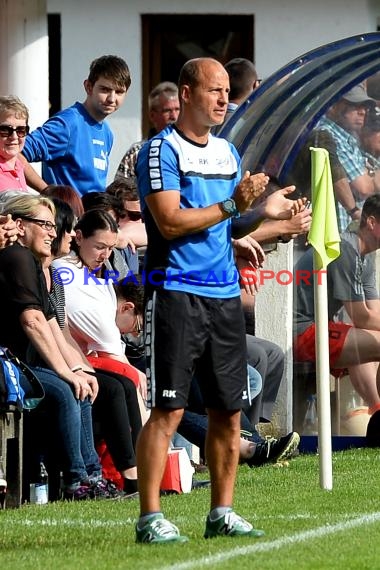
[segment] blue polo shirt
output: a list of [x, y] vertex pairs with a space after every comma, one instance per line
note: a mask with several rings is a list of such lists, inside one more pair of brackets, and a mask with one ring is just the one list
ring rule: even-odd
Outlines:
[[231, 240], [231, 220], [228, 219], [202, 231], [171, 240], [165, 240], [159, 231], [144, 199], [152, 193], [174, 190], [180, 191], [180, 208], [201, 208], [214, 204], [232, 196], [236, 185], [240, 178], [240, 159], [234, 146], [226, 140], [210, 135], [206, 144], [197, 144], [187, 138], [171, 125], [145, 144], [139, 153], [136, 167], [140, 197], [148, 238], [145, 269], [145, 279], [150, 285], [163, 287], [169, 290], [183, 291], [209, 297], [220, 298], [230, 298], [240, 295], [238, 273], [235, 265]]

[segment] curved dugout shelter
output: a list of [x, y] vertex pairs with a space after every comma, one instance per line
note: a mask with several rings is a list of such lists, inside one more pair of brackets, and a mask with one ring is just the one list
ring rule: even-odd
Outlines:
[[[296, 184], [298, 194], [308, 195], [311, 175], [309, 146], [316, 125], [329, 108], [354, 86], [380, 71], [380, 33], [370, 33], [347, 38], [339, 41], [324, 45], [297, 58], [266, 79], [261, 84], [231, 116], [220, 131], [219, 136], [226, 138], [234, 144], [242, 158], [242, 169], [254, 172], [264, 171], [281, 186]], [[315, 381], [314, 370], [310, 373], [311, 382], [307, 381], [304, 370], [287, 371], [293, 379], [293, 429], [302, 429], [305, 397], [316, 389], [310, 385]], [[259, 300], [264, 295], [264, 302], [273, 302], [273, 292], [265, 296], [265, 291], [260, 293]], [[278, 301], [282, 311], [288, 302], [287, 296], [282, 296]], [[304, 239], [295, 241], [295, 247], [304, 250]], [[274, 315], [285, 322], [284, 316], [277, 313], [274, 305]], [[288, 261], [283, 256], [278, 263], [280, 267]], [[375, 98], [380, 101], [380, 79], [378, 80], [379, 90]], [[336, 418], [340, 417], [338, 397], [337, 402]], [[341, 434], [339, 420], [335, 433]], [[283, 292], [276, 289], [276, 299]], [[274, 330], [268, 325], [269, 335]], [[302, 382], [298, 382], [298, 376], [302, 377]]]

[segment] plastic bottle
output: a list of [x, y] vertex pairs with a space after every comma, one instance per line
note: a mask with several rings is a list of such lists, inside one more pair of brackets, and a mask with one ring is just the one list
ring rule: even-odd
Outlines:
[[350, 391], [346, 412], [348, 413], [353, 410], [355, 410], [361, 406], [362, 405], [361, 400], [356, 391], [354, 389]]
[[365, 436], [369, 419], [368, 410], [368, 406], [365, 406], [362, 399], [354, 389], [351, 389], [348, 395], [344, 413], [341, 419], [341, 424], [340, 426], [342, 435]]
[[6, 499], [7, 487], [7, 482], [5, 478], [5, 474], [3, 464], [3, 460], [1, 456], [0, 457], [0, 508], [3, 509], [5, 508]]
[[303, 426], [303, 435], [318, 435], [318, 420], [316, 404], [316, 395], [310, 395], [307, 399], [307, 407], [304, 419]]
[[33, 504], [40, 504], [40, 505], [48, 503], [48, 474], [42, 458], [41, 457], [39, 465], [40, 467], [38, 479], [35, 483], [30, 484], [30, 503]]

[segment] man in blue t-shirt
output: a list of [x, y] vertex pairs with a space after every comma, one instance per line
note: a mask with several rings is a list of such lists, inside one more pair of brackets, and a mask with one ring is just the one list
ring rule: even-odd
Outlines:
[[[232, 246], [234, 230], [231, 220], [240, 216], [265, 189], [269, 178], [262, 173], [252, 175], [247, 171], [241, 176], [239, 155], [232, 143], [209, 134], [211, 127], [222, 123], [227, 109], [229, 86], [228, 74], [219, 62], [209, 57], [189, 60], [182, 68], [179, 79], [180, 114], [176, 123], [166, 128], [143, 146], [139, 153], [137, 164], [138, 187], [148, 238], [145, 269], [146, 303], [145, 323], [147, 364], [148, 396], [152, 414], [140, 433], [137, 450], [141, 515], [136, 526], [136, 542], [153, 543], [186, 541], [175, 525], [165, 519], [160, 510], [159, 490], [171, 437], [176, 430], [186, 407], [192, 376], [196, 374], [208, 414], [208, 429], [206, 456], [211, 475], [212, 501], [204, 536], [208, 538], [221, 535], [259, 537], [263, 534], [232, 510], [233, 492], [239, 456], [240, 410], [248, 398], [246, 342], [239, 284]], [[303, 201], [291, 201], [284, 197], [295, 189], [290, 186], [271, 195], [253, 210], [247, 233], [265, 217], [282, 218], [289, 217], [303, 207]]]
[[93, 191], [105, 192], [110, 153], [113, 142], [113, 134], [105, 119], [120, 108], [131, 83], [130, 73], [126, 62], [120, 57], [109, 55], [97, 58], [91, 64], [88, 78], [83, 83], [87, 95], [84, 103], [77, 102], [72, 106], [57, 113], [26, 137], [23, 155], [28, 162], [42, 162], [42, 182], [38, 175], [34, 178], [32, 168], [26, 168], [25, 174], [28, 185], [41, 192], [47, 184], [67, 185], [76, 189], [80, 196]]

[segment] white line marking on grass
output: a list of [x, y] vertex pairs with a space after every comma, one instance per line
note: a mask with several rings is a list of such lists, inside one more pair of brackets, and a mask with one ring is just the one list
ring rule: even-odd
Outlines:
[[[12, 526], [16, 525], [30, 527], [67, 527], [78, 528], [76, 527], [92, 528], [96, 527], [103, 528], [117, 527], [135, 523], [136, 519], [127, 518], [122, 520], [112, 520], [102, 521], [97, 519], [77, 520], [63, 518], [65, 519], [25, 519], [21, 521], [12, 521]], [[8, 526], [10, 521], [5, 521]], [[0, 527], [1, 529], [1, 522]]]
[[236, 557], [259, 552], [265, 552], [279, 549], [285, 546], [299, 543], [310, 539], [323, 538], [331, 534], [348, 530], [362, 525], [375, 523], [380, 520], [380, 511], [375, 513], [363, 515], [355, 519], [333, 525], [325, 525], [317, 528], [287, 536], [281, 538], [270, 542], [263, 542], [248, 546], [231, 549], [199, 559], [195, 559], [185, 562], [164, 567], [160, 567], [160, 570], [168, 570], [172, 569], [179, 570], [187, 570], [193, 568], [199, 568], [204, 566], [223, 562]]

